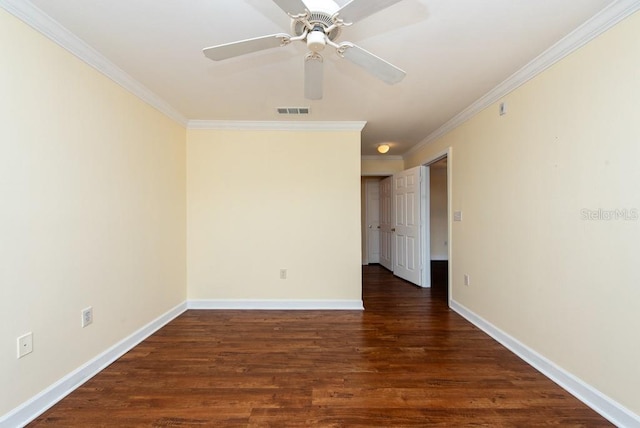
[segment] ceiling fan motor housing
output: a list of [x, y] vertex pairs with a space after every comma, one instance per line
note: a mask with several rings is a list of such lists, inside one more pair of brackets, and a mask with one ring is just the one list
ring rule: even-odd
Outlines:
[[[322, 29], [322, 33], [326, 35], [331, 41], [335, 40], [341, 33], [341, 27], [336, 27], [327, 34], [324, 30], [333, 25], [332, 17], [334, 13], [330, 13], [322, 11], [311, 11], [310, 17], [307, 22], [315, 29], [310, 34], [316, 31], [316, 28]], [[293, 19], [291, 25], [291, 31], [296, 36], [302, 35], [307, 28], [306, 24], [303, 20]]]

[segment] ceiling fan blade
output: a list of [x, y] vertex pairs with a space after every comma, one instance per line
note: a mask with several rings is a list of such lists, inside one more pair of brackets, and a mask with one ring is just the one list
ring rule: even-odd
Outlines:
[[290, 15], [296, 15], [303, 14], [308, 8], [302, 0], [273, 0], [284, 12]]
[[399, 82], [406, 76], [406, 72], [371, 53], [357, 46], [350, 43], [342, 43], [339, 50], [340, 55], [355, 64], [363, 68], [368, 72], [383, 81], [389, 84], [394, 84]]
[[318, 53], [309, 53], [305, 58], [305, 98], [312, 100], [317, 100], [322, 99], [323, 93], [323, 59]]
[[352, 0], [344, 6], [337, 12], [340, 19], [346, 23], [353, 23], [363, 19], [396, 3], [402, 0]]
[[215, 61], [218, 61], [259, 51], [282, 46], [292, 37], [284, 33], [280, 33], [230, 43], [209, 47], [202, 50], [205, 56]]

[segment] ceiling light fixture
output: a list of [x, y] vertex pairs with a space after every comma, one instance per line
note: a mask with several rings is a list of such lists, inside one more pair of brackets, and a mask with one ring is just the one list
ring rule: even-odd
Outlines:
[[383, 154], [387, 153], [390, 149], [390, 146], [387, 144], [380, 144], [379, 146], [378, 144], [377, 151], [382, 154]]

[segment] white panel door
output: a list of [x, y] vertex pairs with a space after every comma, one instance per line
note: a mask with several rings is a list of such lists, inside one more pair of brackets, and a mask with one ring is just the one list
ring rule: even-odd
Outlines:
[[380, 264], [389, 270], [393, 271], [393, 235], [392, 228], [393, 228], [392, 189], [393, 177], [389, 177], [380, 181]]
[[394, 274], [417, 285], [421, 285], [422, 281], [421, 274], [422, 263], [421, 220], [422, 193], [421, 184], [422, 172], [424, 167], [421, 166], [404, 171], [393, 176], [394, 220], [393, 234], [394, 260]]
[[380, 181], [376, 179], [369, 179], [365, 181], [366, 205], [366, 211], [365, 215], [367, 227], [367, 263], [380, 263], [380, 257]]

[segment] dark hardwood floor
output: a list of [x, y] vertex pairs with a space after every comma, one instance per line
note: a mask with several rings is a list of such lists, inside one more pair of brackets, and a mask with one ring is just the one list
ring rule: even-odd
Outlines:
[[323, 427], [462, 426], [532, 426], [588, 427], [611, 426], [607, 421], [446, 307], [446, 285], [436, 282], [432, 289], [421, 289], [396, 278], [380, 266], [366, 266], [364, 270], [364, 312], [334, 311], [188, 311], [149, 338], [38, 418], [30, 426], [82, 427], [269, 426]]

